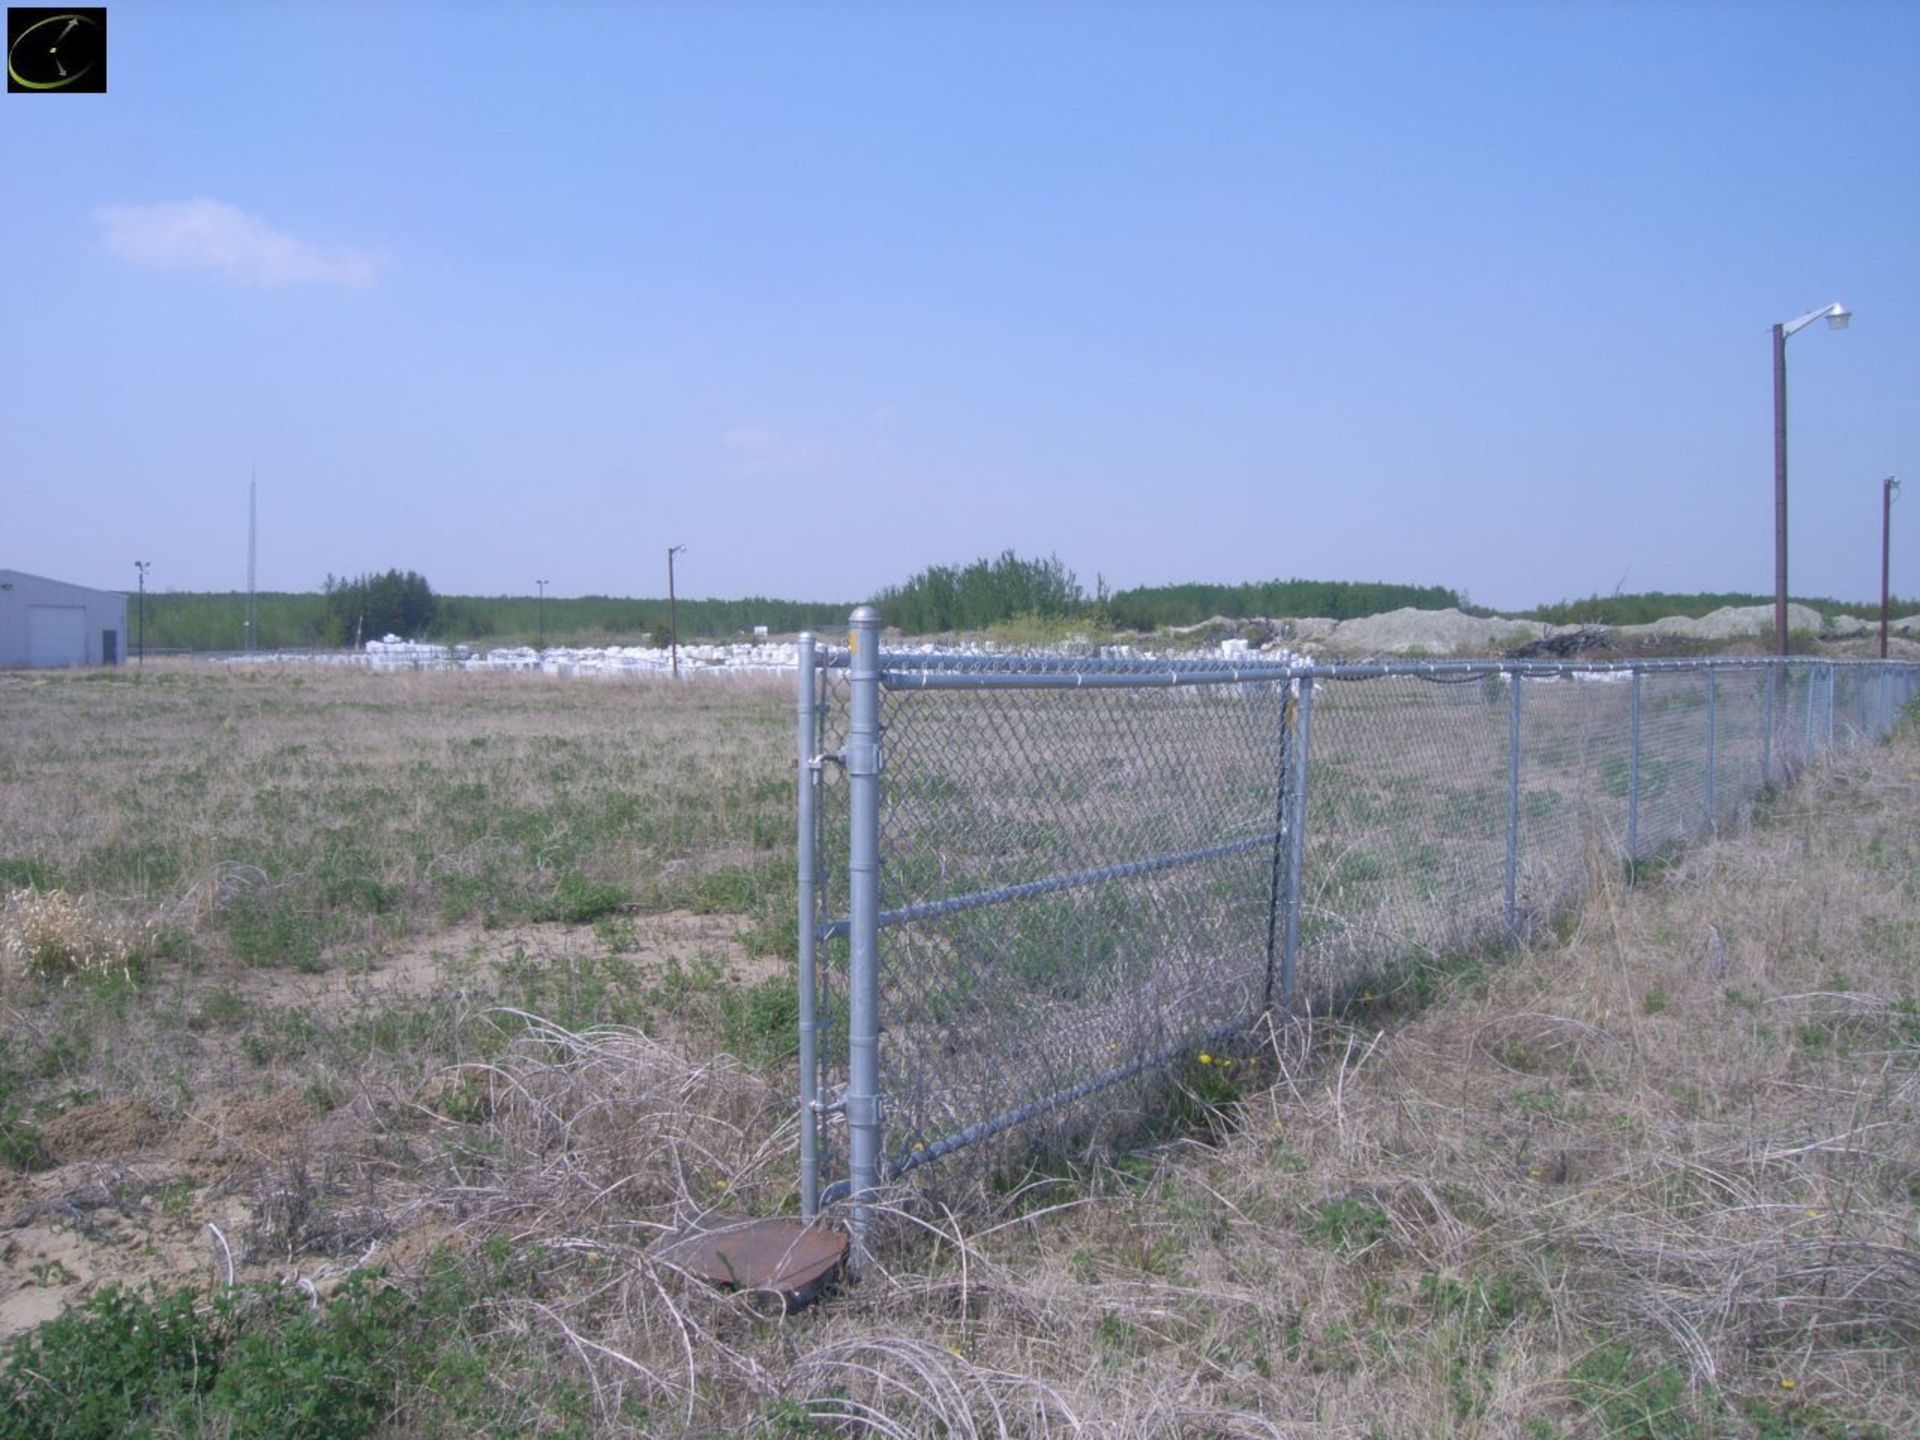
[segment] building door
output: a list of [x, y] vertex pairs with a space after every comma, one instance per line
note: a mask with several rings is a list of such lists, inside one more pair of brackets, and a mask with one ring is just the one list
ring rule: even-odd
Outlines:
[[102, 631], [102, 649], [101, 664], [107, 666], [119, 664], [118, 647], [118, 631], [111, 629], [107, 629]]
[[35, 668], [85, 665], [86, 661], [86, 610], [81, 606], [29, 605], [27, 609], [28, 627], [27, 664]]

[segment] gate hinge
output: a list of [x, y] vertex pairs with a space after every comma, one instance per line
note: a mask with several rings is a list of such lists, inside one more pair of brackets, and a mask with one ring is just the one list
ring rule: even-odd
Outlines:
[[880, 775], [882, 768], [882, 747], [878, 741], [864, 742], [849, 742], [840, 753], [838, 757], [850, 777]]
[[884, 1103], [880, 1095], [864, 1096], [846, 1095], [842, 1102], [850, 1127], [881, 1126], [884, 1118]]

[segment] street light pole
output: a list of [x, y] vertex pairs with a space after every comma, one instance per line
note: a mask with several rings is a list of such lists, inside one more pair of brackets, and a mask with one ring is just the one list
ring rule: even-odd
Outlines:
[[678, 678], [677, 639], [677, 601], [675, 593], [674, 566], [674, 556], [686, 550], [686, 545], [674, 545], [667, 548], [669, 576], [671, 671], [674, 678]]
[[549, 582], [545, 579], [536, 579], [536, 584], [538, 588], [537, 611], [537, 648], [544, 649], [544, 591]]
[[138, 574], [138, 656], [137, 669], [144, 670], [144, 579], [151, 562], [136, 559], [135, 563]]
[[1881, 660], [1887, 659], [1890, 610], [1890, 525], [1891, 505], [1900, 488], [1900, 483], [1896, 477], [1888, 476], [1883, 483], [1883, 530], [1881, 604], [1878, 643], [1878, 655]]
[[1787, 495], [1786, 340], [1817, 319], [1825, 319], [1832, 330], [1845, 329], [1852, 316], [1843, 304], [1837, 302], [1790, 321], [1772, 326], [1773, 355], [1775, 481], [1775, 623], [1777, 652], [1783, 656], [1788, 654], [1787, 588], [1788, 584], [1787, 535]]

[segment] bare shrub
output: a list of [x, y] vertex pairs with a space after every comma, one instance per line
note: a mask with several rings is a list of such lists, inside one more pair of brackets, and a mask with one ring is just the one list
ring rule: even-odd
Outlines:
[[140, 934], [123, 922], [103, 914], [84, 897], [77, 897], [59, 889], [44, 891], [30, 888], [12, 891], [0, 916], [0, 986], [8, 973], [25, 978], [67, 984], [77, 977], [119, 975], [130, 980], [141, 966]]

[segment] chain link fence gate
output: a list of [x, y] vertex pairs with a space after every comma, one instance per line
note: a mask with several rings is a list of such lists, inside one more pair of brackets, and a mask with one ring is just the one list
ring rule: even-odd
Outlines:
[[802, 637], [797, 706], [802, 1211], [851, 1197], [857, 1243], [871, 1221], [862, 1197], [951, 1153], [1016, 1131], [1028, 1137], [1089, 1122], [1087, 1102], [1249, 1027], [1263, 1015], [1403, 986], [1415, 962], [1531, 932], [1580, 896], [1594, 853], [1641, 861], [1744, 817], [1756, 796], [1816, 760], [1887, 734], [1920, 693], [1920, 665], [1759, 659], [1601, 664], [1486, 661], [1345, 664], [880, 653], [878, 617], [862, 606], [844, 651]]

